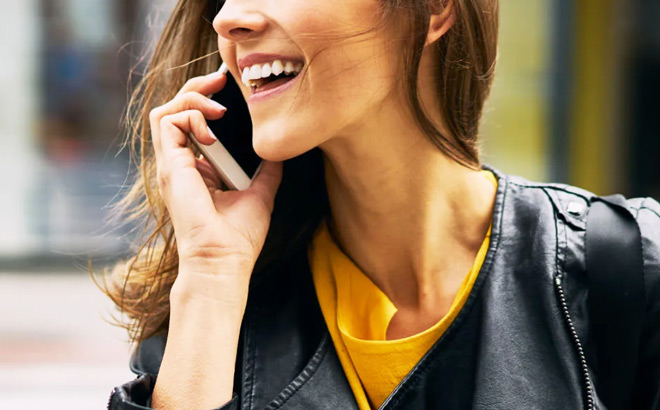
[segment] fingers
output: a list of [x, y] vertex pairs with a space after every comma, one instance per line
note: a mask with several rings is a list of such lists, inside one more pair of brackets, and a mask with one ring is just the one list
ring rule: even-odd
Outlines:
[[188, 92], [196, 92], [204, 96], [213, 94], [221, 90], [226, 83], [227, 78], [226, 74], [222, 74], [218, 72], [214, 72], [207, 75], [192, 78], [188, 80], [180, 90], [177, 96]]
[[196, 160], [196, 166], [202, 177], [207, 186], [216, 190], [222, 190], [222, 183], [220, 178], [216, 172], [213, 168], [203, 156], [201, 153], [200, 155]]
[[282, 178], [282, 162], [273, 162], [264, 160], [258, 173], [249, 189], [257, 192], [271, 210], [274, 205], [274, 199]]
[[211, 132], [207, 125], [204, 115], [199, 110], [187, 110], [163, 117], [160, 124], [161, 130], [161, 149], [165, 158], [167, 156], [166, 151], [182, 147], [186, 147], [189, 133], [193, 134], [197, 140], [205, 144], [210, 144], [216, 140], [215, 136]]
[[152, 131], [158, 129], [159, 123], [165, 116], [187, 110], [197, 110], [203, 113], [205, 117], [212, 120], [221, 118], [226, 111], [226, 107], [196, 92], [188, 92], [177, 96], [177, 97], [165, 104], [152, 110], [149, 117]]
[[[156, 156], [157, 178], [162, 196], [168, 199], [168, 203], [174, 204], [179, 209], [186, 209], [192, 206], [201, 211], [209, 212], [212, 208], [212, 202], [208, 201], [190, 203], [188, 198], [199, 197], [200, 193], [208, 190], [206, 184], [199, 175], [195, 158], [192, 151], [187, 146], [188, 133], [194, 133], [199, 139], [204, 133], [206, 139], [211, 138], [203, 114], [197, 110], [189, 110], [162, 117], [160, 128], [160, 147]], [[172, 208], [170, 212], [177, 213]]]
[[[161, 164], [162, 152], [162, 142], [161, 127], [170, 128], [168, 124], [172, 124], [172, 119], [166, 117], [183, 111], [194, 110], [200, 111], [206, 119], [217, 119], [223, 116], [226, 108], [205, 96], [218, 91], [223, 88], [226, 83], [226, 75], [215, 72], [208, 75], [192, 78], [183, 86], [174, 99], [163, 105], [153, 109], [149, 115], [153, 146], [157, 164]], [[202, 144], [211, 144], [214, 140], [209, 131], [203, 131], [195, 134], [196, 139]], [[171, 132], [166, 135], [173, 138], [179, 146], [187, 146], [187, 140], [178, 132]]]
[[191, 132], [200, 143], [208, 145], [212, 144], [216, 139], [208, 127], [206, 119], [216, 119], [222, 117], [227, 110], [206, 102], [211, 101], [198, 94], [190, 93], [182, 96], [179, 101], [173, 101], [152, 111], [150, 118], [152, 133], [152, 140], [157, 164], [160, 164], [162, 157], [167, 156], [162, 152], [166, 149], [188, 146], [187, 134]]

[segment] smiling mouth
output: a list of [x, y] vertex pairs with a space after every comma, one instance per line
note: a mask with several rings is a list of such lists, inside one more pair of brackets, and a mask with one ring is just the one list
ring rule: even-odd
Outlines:
[[301, 72], [304, 65], [303, 61], [276, 59], [264, 64], [254, 64], [251, 66], [243, 68], [241, 75], [241, 81], [250, 89], [252, 94], [270, 90], [281, 86], [294, 79]]

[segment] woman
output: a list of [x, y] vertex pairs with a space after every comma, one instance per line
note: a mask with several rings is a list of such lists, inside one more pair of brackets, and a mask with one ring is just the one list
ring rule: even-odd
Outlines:
[[[602, 405], [586, 307], [584, 229], [592, 194], [572, 187], [536, 184], [481, 166], [478, 153], [478, 123], [491, 85], [496, 57], [498, 0], [295, 0], [280, 2], [261, 0], [226, 0], [220, 4], [181, 0], [166, 26], [132, 110], [136, 122], [134, 139], [140, 175], [119, 209], [145, 221], [148, 236], [134, 258], [118, 268], [106, 291], [131, 320], [126, 324], [137, 347], [130, 366], [139, 377], [114, 390], [109, 409], [467, 409], [578, 409]], [[249, 190], [226, 191], [205, 160], [194, 155], [186, 138], [190, 132], [205, 145], [215, 140], [205, 121], [220, 118], [226, 110], [206, 97], [222, 89], [227, 77], [213, 72], [223, 60], [247, 99], [253, 123], [253, 146], [265, 163]], [[637, 409], [659, 407], [660, 353], [652, 341], [659, 341], [660, 251], [660, 206], [653, 200], [637, 199], [627, 204], [637, 219], [643, 237], [647, 306], [633, 401]], [[268, 81], [242, 76], [256, 65], [265, 74], [288, 62], [301, 71], [277, 92], [267, 93]]]

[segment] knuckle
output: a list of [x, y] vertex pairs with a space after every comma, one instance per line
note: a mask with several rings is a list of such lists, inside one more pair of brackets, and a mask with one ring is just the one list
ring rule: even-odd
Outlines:
[[183, 93], [182, 98], [184, 102], [184, 106], [188, 108], [201, 104], [203, 96], [197, 92], [191, 91], [190, 91]]
[[185, 91], [181, 96], [182, 99], [189, 100], [194, 99], [199, 95], [197, 92], [193, 91]]
[[166, 116], [162, 116], [159, 121], [159, 124], [162, 129], [166, 128], [173, 122], [173, 118], [172, 115], [164, 115]]
[[185, 89], [194, 87], [198, 85], [202, 80], [203, 77], [201, 76], [196, 76], [198, 77], [193, 77], [186, 81], [183, 88]]
[[191, 117], [193, 121], [200, 123], [205, 122], [205, 118], [202, 112], [198, 110], [195, 110], [191, 112]]
[[149, 118], [151, 122], [155, 124], [159, 122], [159, 121], [162, 116], [162, 107], [157, 107], [152, 109], [149, 113]]

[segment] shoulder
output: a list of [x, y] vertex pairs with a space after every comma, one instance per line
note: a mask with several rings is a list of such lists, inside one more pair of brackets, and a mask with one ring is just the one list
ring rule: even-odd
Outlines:
[[579, 231], [586, 229], [586, 220], [591, 201], [598, 196], [582, 188], [566, 184], [533, 181], [519, 176], [502, 173], [495, 169], [486, 167], [498, 177], [498, 197], [496, 203], [500, 206], [501, 210], [510, 221], [516, 221], [522, 218], [526, 219], [535, 217], [542, 218], [544, 223], [553, 223], [558, 220]]
[[[585, 224], [591, 204], [601, 196], [582, 188], [564, 183], [539, 182], [526, 179], [520, 176], [502, 173], [490, 167], [485, 167], [494, 172], [503, 188], [504, 194], [509, 200], [524, 206], [534, 207], [552, 205], [559, 216], [581, 226]], [[660, 241], [660, 203], [654, 199], [649, 197], [629, 198], [625, 200], [627, 207], [638, 223], [643, 237], [645, 241], [651, 241], [658, 245]]]
[[[578, 243], [583, 242], [587, 220], [592, 204], [601, 197], [590, 191], [574, 186], [566, 184], [537, 182], [513, 175], [509, 175], [493, 170], [500, 182], [504, 186], [502, 196], [508, 196], [509, 206], [518, 209], [527, 209], [532, 213], [540, 215], [543, 208], [552, 207], [555, 218], [568, 230], [574, 233], [574, 241]], [[651, 295], [658, 295], [657, 303], [660, 307], [660, 203], [655, 199], [647, 197], [639, 198], [626, 198], [624, 204], [637, 223], [641, 234], [642, 244], [644, 273], [650, 302], [657, 300]], [[584, 250], [584, 243], [578, 247]]]

